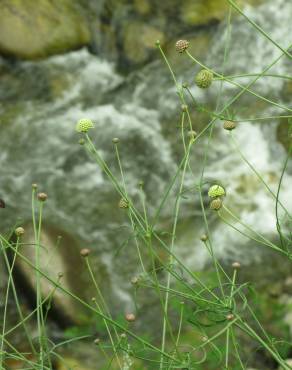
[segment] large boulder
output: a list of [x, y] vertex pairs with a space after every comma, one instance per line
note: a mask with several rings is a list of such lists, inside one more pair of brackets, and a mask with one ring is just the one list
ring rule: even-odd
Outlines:
[[[80, 255], [80, 248], [79, 243], [66, 232], [54, 226], [47, 225], [42, 228], [40, 243], [40, 269], [42, 273], [40, 276], [40, 281], [41, 293], [44, 298], [51, 296], [51, 316], [59, 325], [64, 327], [87, 322], [91, 317], [86, 309], [73, 298], [60, 289], [56, 289], [52, 281], [56, 282], [59, 281], [59, 285], [64, 289], [72, 293], [76, 296], [87, 302], [91, 302], [91, 298], [96, 296], [96, 292], [83, 258]], [[35, 305], [36, 282], [35, 259], [35, 239], [32, 225], [29, 224], [25, 226], [25, 233], [21, 240], [22, 243], [19, 248], [20, 255], [16, 259], [16, 265], [14, 271], [17, 285], [23, 293], [24, 291], [29, 304]], [[106, 275], [104, 268], [98, 261], [94, 261], [94, 268], [96, 280], [100, 286], [101, 282], [109, 287], [110, 283]], [[102, 286], [100, 290], [104, 290]]]
[[81, 7], [78, 1], [66, 0], [28, 0], [24, 2], [20, 0], [2, 0], [0, 3], [0, 54], [23, 59], [36, 59], [78, 48], [89, 43], [90, 39], [90, 35], [89, 28]]

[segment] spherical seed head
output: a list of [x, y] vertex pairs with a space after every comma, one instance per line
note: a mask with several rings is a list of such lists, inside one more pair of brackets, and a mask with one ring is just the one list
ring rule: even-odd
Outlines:
[[112, 141], [114, 144], [118, 144], [120, 140], [118, 139], [120, 138], [113, 138]]
[[83, 248], [82, 250], [81, 248], [80, 255], [85, 258], [86, 257], [88, 257], [91, 251], [89, 251], [91, 250], [87, 248]]
[[202, 240], [200, 241], [206, 242], [208, 240], [208, 236], [206, 234], [202, 234], [200, 238]]
[[78, 142], [80, 146], [81, 145], [84, 145], [85, 143], [85, 139], [84, 138], [80, 138]]
[[129, 207], [129, 201], [128, 203], [127, 199], [123, 198], [119, 201], [119, 208], [124, 209], [130, 208]]
[[189, 45], [189, 41], [185, 40], [178, 40], [175, 45], [177, 52], [182, 53], [187, 49], [188, 49]]
[[15, 229], [15, 233], [17, 237], [18, 237], [22, 236], [25, 232], [24, 228], [20, 227], [18, 227]]
[[82, 133], [87, 133], [89, 129], [94, 128], [94, 124], [93, 123], [90, 119], [85, 118], [78, 120], [76, 127], [76, 131]]
[[32, 189], [36, 190], [38, 186], [36, 183], [33, 183], [32, 185]]
[[222, 186], [218, 185], [214, 185], [210, 187], [208, 191], [208, 196], [212, 198], [216, 198], [218, 197], [225, 196], [226, 194], [225, 190]]
[[222, 206], [222, 200], [219, 198], [215, 198], [217, 199], [212, 200], [210, 204], [210, 209], [213, 210], [218, 211]]
[[236, 122], [232, 121], [224, 121], [223, 128], [226, 130], [230, 131], [236, 128]]
[[155, 44], [158, 48], [160, 45], [160, 40], [156, 40]]
[[230, 313], [230, 314], [227, 315], [226, 318], [228, 321], [232, 321], [234, 319], [234, 315]]
[[213, 78], [213, 74], [211, 71], [204, 69], [203, 69], [196, 75], [195, 80], [197, 86], [204, 89], [204, 88], [208, 88], [212, 84]]
[[238, 262], [233, 262], [232, 264], [232, 268], [237, 269], [239, 269], [241, 266], [242, 265]]
[[135, 315], [132, 313], [128, 313], [125, 315], [125, 319], [129, 322], [134, 322], [136, 319]]
[[44, 202], [46, 201], [48, 196], [46, 195], [48, 194], [41, 192], [43, 193], [38, 193], [37, 197], [39, 201]]

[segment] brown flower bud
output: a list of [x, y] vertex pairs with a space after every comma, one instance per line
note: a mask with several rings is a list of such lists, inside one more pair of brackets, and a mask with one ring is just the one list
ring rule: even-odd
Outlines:
[[238, 262], [234, 262], [233, 261], [232, 266], [234, 269], [239, 269], [241, 266], [242, 265]]
[[178, 40], [175, 45], [176, 49], [177, 52], [182, 53], [189, 47], [189, 41], [185, 40]]
[[217, 211], [221, 208], [223, 203], [221, 199], [219, 198], [215, 198], [217, 199], [212, 200], [210, 204], [210, 209]]
[[39, 201], [44, 202], [46, 201], [48, 196], [47, 195], [46, 193], [42, 192], [40, 193], [38, 193], [37, 197]]
[[88, 257], [91, 251], [89, 251], [91, 250], [87, 248], [83, 248], [82, 250], [81, 248], [80, 255], [85, 258], [86, 257]]
[[129, 322], [134, 322], [136, 319], [135, 315], [132, 313], [128, 313], [125, 315], [125, 319]]

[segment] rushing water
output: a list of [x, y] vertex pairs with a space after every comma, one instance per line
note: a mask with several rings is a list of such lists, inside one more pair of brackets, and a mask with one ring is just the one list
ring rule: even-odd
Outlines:
[[[6, 217], [1, 220], [1, 230], [11, 227], [19, 216], [25, 221], [30, 221], [30, 183], [37, 182], [49, 195], [45, 213], [46, 220], [70, 232], [96, 251], [96, 256], [106, 264], [120, 300], [128, 302], [129, 277], [135, 272], [135, 264], [125, 264], [134, 254], [134, 246], [128, 244], [116, 258], [115, 252], [127, 237], [126, 219], [117, 207], [119, 199], [108, 181], [78, 143], [78, 136], [75, 130], [76, 121], [83, 117], [90, 117], [96, 124], [93, 136], [99, 151], [116, 174], [118, 174], [112, 141], [112, 137], [120, 137], [121, 156], [130, 195], [138, 200], [138, 181], [144, 181], [150, 212], [155, 209], [177, 167], [179, 153], [173, 143], [180, 141], [177, 127], [179, 102], [166, 67], [159, 60], [127, 77], [117, 74], [114, 65], [84, 49], [38, 62], [20, 62], [13, 65], [3, 59], [0, 64], [2, 79], [0, 94], [3, 103], [1, 109], [3, 121], [10, 120], [10, 124], [1, 126], [0, 147], [1, 178], [0, 193], [7, 203]], [[218, 120], [215, 126], [214, 137], [209, 150], [209, 160], [205, 172], [205, 178], [222, 182], [227, 190], [226, 204], [245, 222], [259, 232], [269, 237], [276, 236], [275, 201], [242, 160]], [[222, 25], [213, 37], [205, 62], [210, 67], [229, 74], [259, 73], [282, 53], [242, 18], [236, 18], [231, 29], [230, 52], [224, 65], [223, 57], [226, 40], [226, 25]], [[241, 151], [275, 192], [285, 157], [285, 150], [276, 137], [277, 121], [268, 120], [261, 123], [242, 122], [236, 130], [235, 136]], [[193, 192], [183, 202], [183, 212], [188, 228], [178, 239], [176, 249], [191, 267], [202, 267], [208, 258], [197, 237], [205, 230], [200, 217], [198, 195]], [[283, 0], [273, 0], [257, 9], [247, 9], [249, 16], [257, 22], [284, 48], [291, 42], [291, 24], [292, 2]], [[249, 260], [251, 256], [244, 247], [248, 240], [216, 220], [212, 214], [211, 225], [216, 253], [224, 257], [242, 254]], [[262, 105], [246, 92], [235, 106], [239, 117], [274, 115], [282, 111], [276, 107]], [[264, 77], [253, 88], [261, 94], [280, 103], [288, 105], [292, 102], [291, 96], [283, 96], [284, 80]], [[186, 176], [186, 187], [193, 187], [198, 181], [206, 141], [204, 137], [195, 148], [192, 157], [194, 176]], [[216, 83], [208, 92], [191, 87], [196, 100], [215, 107], [220, 83]], [[280, 197], [288, 210], [292, 211], [291, 171], [284, 177]], [[270, 71], [279, 74], [292, 74], [291, 62], [284, 56]], [[222, 95], [219, 107], [239, 90], [226, 83], [222, 87]], [[190, 63], [190, 68], [182, 72], [178, 79], [191, 81], [197, 68]], [[170, 202], [163, 211], [163, 222], [168, 224], [174, 208]], [[252, 259], [257, 258], [257, 246], [252, 248]], [[245, 85], [252, 77], [236, 80]]]

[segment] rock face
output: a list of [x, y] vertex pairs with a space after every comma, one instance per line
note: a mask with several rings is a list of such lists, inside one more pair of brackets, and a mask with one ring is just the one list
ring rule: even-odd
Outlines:
[[[227, 16], [229, 7], [225, 0], [183, 0], [169, 0], [165, 2], [157, 0], [110, 0], [102, 2], [95, 0], [88, 1], [80, 0], [42, 0], [38, 1], [30, 0], [23, 2], [19, 0], [2, 0], [0, 4], [0, 54], [17, 58], [33, 60], [64, 52], [84, 46], [89, 45], [94, 52], [115, 60], [121, 68], [125, 70], [143, 65], [152, 59], [155, 54], [155, 42], [158, 38], [163, 46], [174, 42], [185, 35], [192, 36], [196, 35], [199, 30], [222, 21]], [[258, 4], [264, 0], [247, 0], [237, 3], [241, 6], [248, 4]]]
[[[42, 231], [41, 237], [40, 256], [40, 270], [47, 276], [54, 281], [59, 281], [59, 285], [85, 301], [90, 302], [91, 297], [95, 296], [96, 292], [91, 281], [83, 259], [80, 255], [78, 242], [65, 232], [53, 226], [45, 226]], [[59, 289], [54, 289], [54, 285], [43, 275], [40, 275], [41, 291], [43, 299], [52, 295], [52, 314], [54, 319], [61, 326], [73, 325], [79, 323], [86, 322], [88, 318], [83, 314], [85, 311], [81, 305], [68, 295]], [[28, 299], [30, 304], [35, 305], [36, 277], [34, 266], [35, 262], [35, 240], [32, 226], [25, 226], [25, 233], [21, 240], [22, 244], [19, 248], [20, 254], [30, 261], [30, 265], [22, 257], [17, 257], [16, 261], [15, 276], [17, 284], [25, 294]], [[96, 278], [99, 283], [99, 278], [97, 270]], [[94, 266], [101, 273], [102, 269]]]
[[0, 4], [0, 54], [23, 59], [36, 59], [78, 48], [89, 43], [90, 39], [90, 32], [85, 18], [82, 14], [82, 8], [78, 7], [78, 2], [69, 0], [40, 0], [38, 1], [30, 0], [23, 2], [20, 0], [2, 0]]

